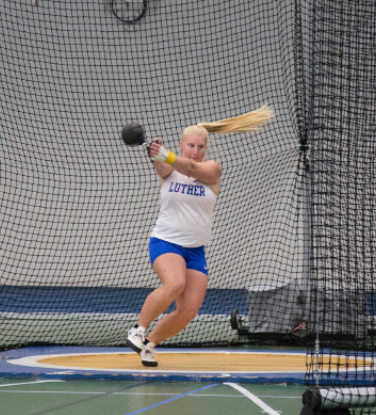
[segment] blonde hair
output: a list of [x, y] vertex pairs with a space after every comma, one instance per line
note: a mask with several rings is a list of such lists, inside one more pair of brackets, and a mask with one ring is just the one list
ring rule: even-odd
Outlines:
[[192, 126], [186, 127], [183, 131], [181, 137], [182, 141], [188, 134], [194, 133], [199, 135], [203, 137], [205, 141], [205, 144], [207, 144], [209, 140], [209, 134], [207, 129], [202, 126], [198, 125], [194, 125]]
[[[217, 133], [240, 132], [246, 132], [250, 131], [257, 130], [266, 125], [270, 119], [274, 117], [275, 115], [272, 109], [266, 105], [265, 105], [260, 108], [256, 110], [234, 117], [221, 120], [216, 122], [204, 123], [200, 123], [196, 126], [188, 127], [186, 128], [195, 128], [193, 127], [203, 128], [209, 133]], [[186, 131], [187, 129], [183, 130]]]

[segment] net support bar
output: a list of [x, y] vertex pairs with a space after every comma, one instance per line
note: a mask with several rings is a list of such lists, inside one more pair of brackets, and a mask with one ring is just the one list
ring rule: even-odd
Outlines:
[[304, 408], [300, 415], [319, 414], [334, 414], [338, 413], [343, 414], [347, 414], [349, 409], [373, 407], [376, 405], [376, 388], [372, 387], [337, 388], [323, 388], [315, 387], [304, 392], [303, 399]]

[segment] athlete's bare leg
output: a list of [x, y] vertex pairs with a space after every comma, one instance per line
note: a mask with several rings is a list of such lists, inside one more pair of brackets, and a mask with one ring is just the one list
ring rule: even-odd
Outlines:
[[185, 288], [176, 301], [176, 309], [160, 320], [154, 330], [148, 335], [148, 339], [156, 345], [169, 338], [174, 336], [183, 330], [196, 315], [204, 299], [206, 293], [208, 278], [204, 273], [194, 270], [186, 270]]

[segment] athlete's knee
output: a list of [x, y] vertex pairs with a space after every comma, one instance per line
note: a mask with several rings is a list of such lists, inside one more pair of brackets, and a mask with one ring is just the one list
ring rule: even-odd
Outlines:
[[185, 285], [185, 281], [183, 280], [181, 280], [177, 279], [179, 280], [174, 280], [164, 285], [164, 287], [167, 292], [169, 296], [175, 299], [179, 297], [179, 295], [184, 291]]
[[196, 317], [197, 313], [196, 311], [188, 311], [185, 315], [186, 320], [185, 320], [187, 324], [190, 322]]
[[177, 309], [177, 311], [179, 315], [179, 319], [186, 324], [187, 324], [195, 318], [197, 314], [197, 310], [195, 308], [189, 307], [181, 307]]

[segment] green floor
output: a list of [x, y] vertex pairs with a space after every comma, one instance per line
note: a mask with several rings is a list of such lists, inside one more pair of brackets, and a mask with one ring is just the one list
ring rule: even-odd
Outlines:
[[266, 414], [275, 415], [299, 415], [302, 408], [302, 395], [305, 390], [303, 386], [269, 385], [238, 385], [251, 394], [259, 404], [254, 403], [249, 396], [226, 384], [213, 385], [209, 383], [167, 382], [151, 382], [80, 380], [56, 381], [42, 381], [29, 379], [0, 379], [0, 415], [39, 415], [43, 414], [64, 415], [125, 415], [129, 414], [164, 415], [262, 415]]

